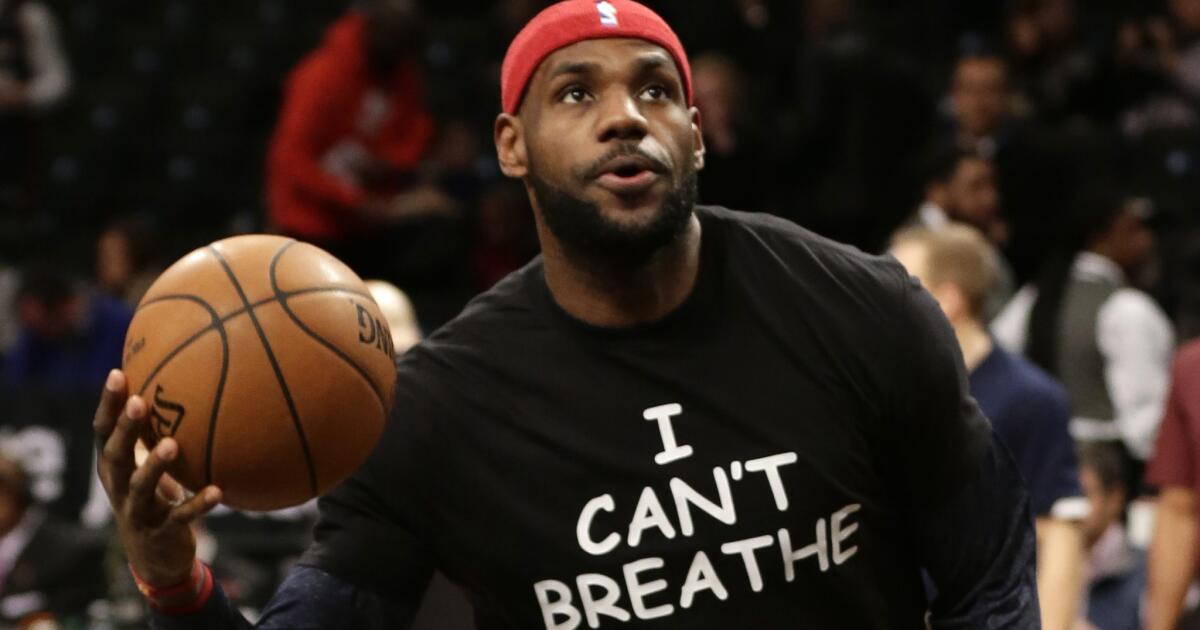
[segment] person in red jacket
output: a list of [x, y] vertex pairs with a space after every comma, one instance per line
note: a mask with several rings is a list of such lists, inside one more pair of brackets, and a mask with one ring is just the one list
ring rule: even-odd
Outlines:
[[269, 151], [267, 169], [268, 206], [271, 224], [283, 233], [322, 246], [365, 275], [394, 276], [387, 262], [388, 242], [395, 237], [398, 227], [415, 219], [454, 213], [452, 200], [417, 175], [434, 136], [434, 122], [426, 107], [422, 74], [416, 59], [420, 46], [420, 18], [413, 0], [372, 0], [346, 14], [330, 28], [322, 44], [299, 63], [287, 81], [280, 118]]

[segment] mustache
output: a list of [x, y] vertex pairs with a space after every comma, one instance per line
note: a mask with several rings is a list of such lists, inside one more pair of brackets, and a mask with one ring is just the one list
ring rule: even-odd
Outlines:
[[585, 168], [576, 173], [581, 180], [589, 180], [597, 178], [601, 175], [609, 162], [618, 157], [637, 156], [652, 162], [659, 171], [666, 173], [672, 172], [670, 165], [660, 157], [652, 155], [635, 144], [618, 144], [608, 151]]

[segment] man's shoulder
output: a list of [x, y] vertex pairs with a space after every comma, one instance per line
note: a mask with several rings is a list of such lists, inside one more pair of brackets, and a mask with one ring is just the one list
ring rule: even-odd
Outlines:
[[1040, 410], [1039, 416], [1052, 415], [1063, 415], [1069, 413], [1069, 399], [1065, 389], [1056, 379], [1026, 358], [997, 347], [993, 350], [996, 354], [1002, 367], [998, 380], [1003, 386], [1012, 407], [1021, 411], [1020, 415], [1025, 416], [1027, 410]]
[[536, 293], [542, 280], [542, 258], [540, 254], [523, 267], [509, 274], [491, 288], [473, 298], [456, 317], [433, 334], [428, 341], [433, 345], [443, 344], [465, 336], [490, 335], [498, 331], [513, 332], [507, 328], [519, 325], [523, 322], [538, 316], [540, 312], [534, 298], [538, 297]]
[[510, 274], [490, 289], [472, 299], [455, 318], [441, 327], [399, 359], [398, 366], [401, 372], [419, 375], [422, 380], [436, 376], [443, 367], [457, 372], [467, 363], [476, 363], [493, 358], [504, 351], [501, 347], [519, 343], [525, 335], [545, 328], [539, 325], [543, 312], [535, 302], [537, 285], [541, 280], [541, 257], [539, 256], [524, 267]]
[[756, 250], [784, 262], [790, 271], [797, 273], [807, 272], [835, 277], [842, 281], [860, 279], [896, 286], [908, 276], [891, 256], [869, 254], [847, 244], [841, 243], [815, 233], [791, 221], [771, 214], [742, 212], [714, 206], [699, 206], [697, 211], [703, 223], [718, 227], [723, 233], [724, 239], [732, 244], [732, 255], [737, 256]]

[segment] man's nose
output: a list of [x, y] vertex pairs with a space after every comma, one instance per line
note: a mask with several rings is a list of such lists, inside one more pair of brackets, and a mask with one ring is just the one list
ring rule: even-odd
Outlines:
[[613, 93], [603, 97], [600, 102], [600, 116], [597, 123], [597, 134], [599, 142], [607, 142], [615, 140], [641, 140], [648, 132], [648, 121], [642, 113], [635, 98], [631, 95], [624, 93], [619, 94]]

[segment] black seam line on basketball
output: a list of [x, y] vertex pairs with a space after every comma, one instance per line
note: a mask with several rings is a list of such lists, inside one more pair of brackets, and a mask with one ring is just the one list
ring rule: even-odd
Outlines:
[[[144, 397], [145, 390], [163, 368], [176, 356], [198, 339], [214, 329], [220, 337], [222, 349], [222, 364], [212, 406], [206, 442], [204, 479], [206, 485], [211, 485], [212, 481], [211, 471], [213, 438], [229, 367], [229, 345], [224, 323], [219, 317], [215, 309], [205, 301], [198, 297], [190, 295], [170, 296], [170, 299], [193, 301], [210, 313], [213, 323], [180, 344], [158, 363], [144, 382], [139, 394]], [[168, 299], [165, 295], [162, 300]]]
[[206, 248], [210, 253], [221, 265], [247, 310], [248, 315], [257, 333], [266, 353], [286, 402], [296, 431], [301, 444], [303, 454], [307, 465], [311, 491], [311, 496], [316, 496], [318, 491], [315, 469], [310, 449], [299, 418], [295, 403], [283, 375], [282, 370], [266, 336], [265, 332], [254, 311], [241, 285], [229, 264], [215, 247], [211, 245]]
[[287, 301], [289, 298], [279, 291], [276, 273], [277, 264], [283, 255], [296, 241], [290, 241], [277, 251], [269, 266], [269, 277], [272, 289], [285, 313], [302, 331], [331, 351], [359, 374], [368, 385], [376, 396], [381, 406], [382, 412], [386, 416], [388, 410], [385, 396], [366, 370], [341, 349], [312, 330], [297, 317], [290, 307]]
[[[283, 292], [281, 293], [288, 299], [314, 293], [345, 293], [366, 298], [373, 298], [369, 293], [348, 288], [338, 287], [314, 287]], [[165, 301], [195, 298], [193, 294], [167, 294], [147, 301], [139, 305], [136, 310], [139, 311], [148, 306]], [[278, 296], [266, 297], [250, 304], [251, 308], [256, 308], [279, 300]], [[233, 318], [245, 313], [247, 309], [243, 307], [220, 317], [221, 321], [226, 322]]]

